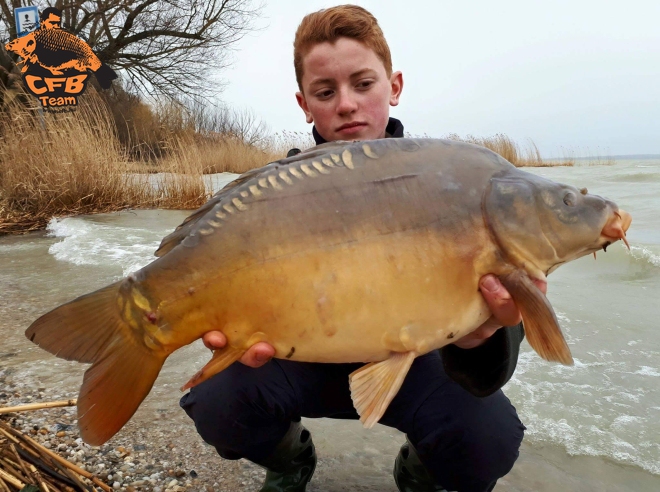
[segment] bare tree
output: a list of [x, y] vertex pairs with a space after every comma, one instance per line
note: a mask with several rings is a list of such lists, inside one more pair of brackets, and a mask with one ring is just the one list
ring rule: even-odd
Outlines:
[[[49, 6], [55, 6], [63, 12], [62, 26], [86, 41], [101, 60], [117, 71], [144, 95], [165, 96], [171, 99], [198, 98], [210, 99], [222, 90], [222, 86], [213, 77], [230, 63], [229, 56], [237, 41], [252, 30], [252, 22], [262, 8], [251, 0], [58, 0], [47, 2], [31, 2], [39, 7], [40, 11]], [[21, 6], [21, 0], [0, 0], [0, 42], [0, 51], [4, 50], [4, 42], [15, 36], [16, 28], [13, 17], [13, 8]], [[4, 66], [5, 72], [15, 72], [15, 67]], [[6, 65], [7, 56], [0, 54], [0, 61]]]

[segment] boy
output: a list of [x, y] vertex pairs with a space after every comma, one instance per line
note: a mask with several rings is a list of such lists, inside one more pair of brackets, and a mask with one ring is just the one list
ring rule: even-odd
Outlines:
[[[380, 422], [408, 434], [395, 463], [394, 478], [400, 491], [488, 491], [514, 465], [524, 430], [512, 405], [500, 390], [514, 371], [523, 334], [522, 325], [499, 329], [520, 323], [520, 315], [511, 298], [494, 276], [483, 276], [479, 287], [494, 316], [488, 322], [456, 343], [416, 359], [401, 388]], [[274, 348], [262, 342], [252, 347], [239, 362], [184, 395], [180, 404], [195, 422], [199, 434], [226, 459], [246, 458], [268, 469], [262, 492], [303, 492], [317, 464], [310, 433], [300, 424], [300, 417], [358, 418], [349, 395], [348, 375], [363, 364], [318, 364], [272, 359]], [[295, 95], [308, 123], [314, 123], [313, 134], [317, 144], [337, 140], [360, 140], [403, 137], [403, 124], [389, 115], [389, 106], [397, 106], [403, 86], [402, 72], [392, 72], [390, 51], [374, 16], [359, 6], [344, 5], [306, 15], [297, 31], [294, 44], [294, 65], [300, 91]], [[216, 350], [227, 342], [220, 331], [205, 334], [205, 346]]]

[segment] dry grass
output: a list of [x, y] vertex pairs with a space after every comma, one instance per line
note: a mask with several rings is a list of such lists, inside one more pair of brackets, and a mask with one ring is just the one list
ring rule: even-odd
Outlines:
[[272, 137], [267, 140], [267, 146], [275, 155], [285, 156], [290, 149], [297, 148], [303, 151], [316, 145], [311, 132], [306, 132], [288, 131], [276, 132]]
[[[269, 143], [258, 142], [257, 133], [249, 115], [237, 115], [232, 127], [203, 113], [193, 114], [171, 105], [158, 108], [156, 113], [144, 118], [151, 128], [139, 143], [124, 145], [117, 134], [116, 119], [102, 99], [90, 91], [82, 100], [75, 113], [41, 115], [36, 109], [14, 104], [0, 112], [0, 234], [23, 232], [44, 228], [51, 217], [115, 211], [127, 208], [151, 208], [196, 209], [208, 199], [212, 190], [205, 187], [204, 174], [223, 172], [242, 173], [282, 157], [286, 152], [279, 154], [271, 150]], [[149, 156], [151, 160], [131, 160], [136, 154], [135, 145], [143, 150], [138, 155]], [[145, 126], [134, 121], [132, 132]], [[224, 133], [215, 130], [222, 124]], [[150, 144], [156, 145], [157, 151], [151, 150]], [[254, 142], [245, 141], [250, 136]]]
[[99, 105], [82, 105], [76, 114], [47, 115], [43, 119], [39, 113], [16, 104], [7, 108], [0, 118], [0, 134], [2, 141], [0, 148], [0, 232], [42, 228], [54, 213], [65, 215], [118, 209], [136, 202], [146, 191], [137, 184], [128, 183], [122, 168], [123, 154], [113, 137], [113, 126]]
[[515, 142], [505, 134], [499, 134], [489, 137], [476, 137], [469, 135], [465, 137], [461, 137], [455, 134], [450, 134], [446, 138], [453, 140], [476, 144], [487, 148], [497, 153], [517, 167], [547, 167], [560, 165], [561, 166], [573, 166], [573, 161], [566, 160], [560, 161], [549, 161], [542, 158], [537, 146], [532, 140], [528, 140], [527, 145], [522, 146]]
[[561, 150], [562, 158], [552, 159], [549, 161], [558, 163], [569, 162], [573, 165], [578, 161], [583, 165], [590, 166], [610, 166], [615, 164], [615, 160], [611, 157], [607, 156], [602, 156], [600, 153], [600, 149], [596, 149], [595, 153], [588, 148], [566, 148], [562, 147]]
[[287, 152], [279, 153], [267, 147], [263, 148], [261, 146], [247, 144], [238, 138], [231, 136], [219, 136], [215, 138], [197, 142], [188, 138], [189, 146], [181, 149], [183, 155], [188, 159], [194, 158], [199, 164], [204, 174], [227, 172], [242, 173], [261, 166], [285, 156]]

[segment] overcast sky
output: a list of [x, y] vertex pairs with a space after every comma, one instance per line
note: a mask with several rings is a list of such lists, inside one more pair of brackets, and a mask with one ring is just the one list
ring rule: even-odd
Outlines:
[[[531, 137], [546, 157], [562, 155], [564, 147], [578, 154], [660, 154], [660, 0], [561, 0], [543, 1], [523, 0], [479, 1], [417, 0], [353, 1], [375, 14], [391, 47], [394, 69], [403, 71], [404, 88], [400, 104], [390, 114], [401, 119], [409, 133], [439, 137], [452, 133], [482, 136], [504, 133], [521, 142]], [[339, 3], [319, 0], [268, 0], [256, 26], [262, 28], [239, 43], [233, 66], [223, 74], [228, 84], [222, 98], [231, 106], [252, 109], [273, 130], [311, 130], [295, 101], [296, 85], [292, 61], [292, 44], [295, 31], [304, 14]]]

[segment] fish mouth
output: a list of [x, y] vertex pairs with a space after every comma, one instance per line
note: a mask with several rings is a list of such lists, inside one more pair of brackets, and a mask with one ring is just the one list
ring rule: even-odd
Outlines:
[[546, 276], [554, 271], [560, 266], [566, 263], [586, 255], [591, 254], [596, 258], [596, 253], [601, 250], [606, 252], [608, 247], [619, 239], [621, 239], [630, 251], [630, 246], [627, 240], [626, 233], [632, 222], [632, 217], [628, 212], [619, 209], [614, 211], [606, 223], [601, 231], [600, 236], [594, 245], [585, 249], [580, 253], [570, 258], [565, 259], [553, 265], [545, 271]]
[[599, 245], [589, 251], [596, 259], [596, 253], [601, 250], [605, 252], [610, 245], [620, 239], [622, 240], [628, 249], [630, 251], [630, 246], [627, 240], [626, 233], [632, 222], [632, 218], [630, 214], [623, 210], [613, 211], [613, 214], [602, 229], [599, 240]]
[[626, 237], [626, 233], [632, 222], [632, 218], [630, 214], [622, 209], [614, 212], [612, 216], [606, 223], [601, 232], [601, 240], [605, 239], [598, 249], [602, 249], [606, 251], [607, 246], [620, 239], [624, 242], [629, 250], [631, 249]]

